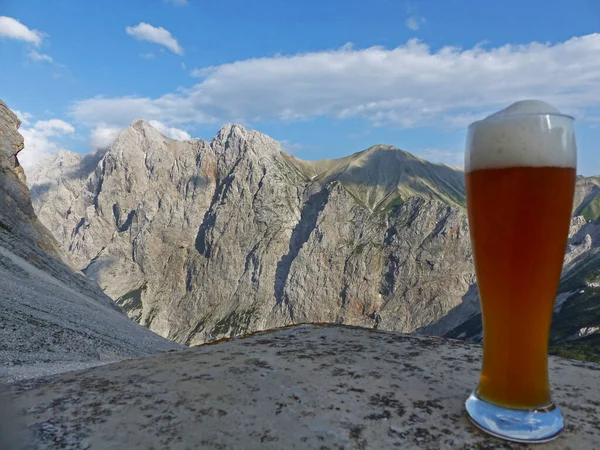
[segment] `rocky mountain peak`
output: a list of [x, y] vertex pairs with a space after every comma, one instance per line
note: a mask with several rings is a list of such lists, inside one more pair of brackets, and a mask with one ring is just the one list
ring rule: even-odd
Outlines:
[[229, 139], [237, 138], [239, 139], [244, 137], [247, 131], [242, 125], [231, 123], [227, 123], [222, 126], [217, 133], [213, 139], [213, 141], [223, 143]]
[[250, 157], [261, 158], [265, 156], [278, 157], [281, 152], [281, 147], [279, 143], [267, 135], [254, 130], [247, 130], [243, 126], [236, 124], [225, 124], [218, 132], [210, 143], [211, 146], [217, 154], [224, 155], [226, 159], [235, 158], [245, 155]]
[[60, 168], [67, 168], [80, 164], [84, 156], [81, 154], [67, 150], [63, 149], [56, 154], [50, 156], [35, 168], [35, 170], [39, 170], [41, 167], [46, 166], [50, 167], [54, 166]]
[[112, 146], [124, 140], [129, 143], [132, 139], [139, 140], [154, 140], [156, 141], [169, 139], [147, 121], [143, 119], [136, 119], [125, 129], [119, 133]]
[[[157, 135], [147, 122], [136, 121], [117, 139], [87, 180], [63, 182], [36, 198], [36, 207], [79, 267], [94, 280], [136, 320], [164, 336], [185, 343], [198, 343], [220, 337], [302, 321], [337, 322], [410, 331], [436, 320], [460, 300], [472, 277], [465, 212], [451, 199], [462, 195], [461, 172], [423, 161], [393, 147], [379, 145], [339, 160], [301, 161], [282, 152], [279, 143], [267, 135], [227, 123], [209, 143], [199, 140], [178, 142]], [[443, 277], [444, 284], [428, 282]], [[435, 308], [421, 308], [424, 303]]]
[[405, 155], [414, 159], [419, 159], [407, 151], [406, 151], [394, 146], [385, 144], [376, 144], [363, 151], [370, 154], [380, 152], [397, 152], [401, 154]]

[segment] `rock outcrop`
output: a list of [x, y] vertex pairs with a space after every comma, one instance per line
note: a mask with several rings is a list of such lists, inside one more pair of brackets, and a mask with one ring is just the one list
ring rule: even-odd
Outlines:
[[[20, 417], [20, 442], [30, 441], [32, 449], [148, 449], [229, 448], [262, 449], [300, 448], [305, 449], [341, 448], [348, 449], [385, 448], [458, 449], [521, 449], [523, 445], [504, 442], [483, 434], [470, 424], [464, 411], [464, 401], [477, 384], [481, 363], [479, 346], [445, 339], [420, 337], [350, 327], [303, 325], [173, 353], [123, 362], [57, 377], [11, 385], [8, 404]], [[565, 416], [566, 430], [557, 440], [544, 445], [543, 449], [595, 449], [600, 443], [598, 422], [600, 366], [550, 357], [549, 365], [554, 399]]]
[[30, 199], [23, 172], [18, 162], [17, 154], [23, 147], [23, 137], [17, 132], [20, 122], [4, 103], [0, 101], [0, 280], [0, 382], [54, 373], [129, 357], [147, 355], [181, 347], [154, 334], [130, 320], [96, 284], [72, 268], [56, 240], [36, 217]]
[[[340, 160], [304, 162], [282, 152], [278, 143], [264, 134], [227, 124], [210, 143], [198, 139], [182, 142], [168, 139], [146, 122], [139, 119], [123, 132], [107, 151], [84, 156], [63, 152], [43, 164], [29, 177], [36, 211], [80, 270], [95, 281], [135, 319], [155, 332], [178, 342], [196, 344], [217, 338], [300, 322], [332, 322], [411, 332], [439, 320], [460, 303], [474, 281], [464, 203], [463, 172], [443, 165], [432, 164], [393, 147], [377, 146]], [[455, 324], [450, 321], [437, 327], [444, 333]]]

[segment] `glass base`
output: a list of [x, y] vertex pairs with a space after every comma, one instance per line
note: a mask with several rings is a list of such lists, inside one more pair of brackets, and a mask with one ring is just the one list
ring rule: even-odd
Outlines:
[[493, 436], [510, 441], [522, 443], [543, 443], [556, 439], [564, 427], [564, 419], [559, 409], [553, 404], [546, 408], [534, 410], [526, 410], [512, 409], [496, 406], [478, 397], [476, 392], [473, 392], [466, 401], [465, 406], [468, 414], [473, 424], [483, 431]]

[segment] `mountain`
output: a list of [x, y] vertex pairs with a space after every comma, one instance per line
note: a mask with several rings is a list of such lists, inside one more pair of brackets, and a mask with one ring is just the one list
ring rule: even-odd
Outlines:
[[52, 235], [35, 215], [24, 173], [19, 164], [17, 155], [23, 148], [23, 138], [18, 131], [20, 123], [16, 115], [0, 100], [0, 279], [0, 359], [3, 363], [0, 369], [0, 381], [8, 381], [20, 378], [53, 373], [125, 358], [147, 355], [180, 347], [154, 334], [130, 320], [98, 286], [73, 268]]
[[434, 164], [391, 146], [377, 145], [368, 149], [337, 160], [303, 161], [289, 155], [283, 154], [289, 161], [301, 170], [306, 178], [323, 184], [338, 181], [360, 202], [371, 210], [375, 210], [391, 206], [397, 202], [410, 197], [418, 197], [433, 198], [452, 205], [465, 206], [464, 181], [463, 172], [441, 164]]
[[[278, 143], [263, 134], [235, 125], [225, 125], [210, 143], [196, 138], [185, 142], [168, 139], [146, 122], [139, 119], [123, 132], [109, 149], [84, 156], [64, 151], [39, 166], [29, 177], [35, 209], [79, 269], [97, 282], [134, 319], [165, 337], [183, 343], [196, 344], [224, 337], [301, 322], [331, 322], [476, 340], [481, 340], [481, 320], [465, 211], [464, 174], [458, 169], [428, 162], [394, 147], [379, 145], [337, 160], [304, 161], [282, 152]], [[600, 177], [578, 177], [570, 237], [553, 328], [553, 345], [588, 343], [580, 352], [589, 353], [590, 337], [600, 325], [597, 308], [600, 285], [598, 230], [600, 211]]]
[[[178, 142], [167, 138], [145, 121], [139, 120], [123, 131], [108, 150], [85, 156], [62, 152], [39, 166], [29, 177], [35, 210], [73, 262], [136, 320], [156, 332], [180, 343], [197, 344], [222, 337], [301, 322], [333, 322], [411, 332], [436, 322], [461, 303], [475, 281], [464, 204], [463, 174], [460, 170], [422, 160], [394, 147], [377, 146], [338, 160], [302, 161], [281, 151], [280, 144], [265, 135], [236, 125], [225, 125], [210, 143], [199, 139]], [[438, 327], [441, 334], [457, 324], [451, 321]]]

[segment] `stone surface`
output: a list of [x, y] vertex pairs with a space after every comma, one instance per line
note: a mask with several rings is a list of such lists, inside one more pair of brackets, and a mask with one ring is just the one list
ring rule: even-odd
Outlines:
[[23, 138], [18, 132], [19, 120], [0, 100], [0, 381], [10, 381], [83, 368], [129, 357], [148, 355], [181, 347], [158, 336], [129, 319], [113, 301], [105, 295], [97, 284], [73, 269], [57, 242], [35, 215], [23, 174], [16, 155], [23, 147]]
[[[524, 448], [483, 435], [470, 424], [464, 412], [464, 401], [477, 382], [480, 366], [480, 346], [459, 341], [413, 336], [342, 326], [301, 325], [178, 352], [131, 360], [56, 377], [11, 385], [7, 393], [12, 409], [21, 414], [20, 423], [33, 442], [29, 448], [72, 449], [132, 449], [259, 448], [354, 449], [377, 448], [470, 449]], [[600, 426], [597, 419], [600, 406], [600, 365], [550, 358], [550, 368], [554, 397], [566, 418], [566, 431], [555, 441], [542, 447], [546, 449], [600, 449]]]
[[[281, 152], [280, 145], [268, 136], [236, 125], [225, 125], [210, 143], [197, 139], [183, 142], [170, 140], [140, 119], [123, 131], [109, 150], [82, 157], [64, 151], [29, 175], [36, 211], [78, 267], [98, 283], [133, 318], [154, 331], [177, 342], [196, 344], [231, 335], [302, 322], [334, 322], [408, 332], [436, 322], [467, 298], [467, 311], [478, 308], [472, 300], [474, 277], [464, 209], [463, 175], [460, 170], [424, 161], [398, 149], [380, 145], [339, 160], [306, 162]], [[458, 323], [461, 316], [436, 325], [440, 334]]]

